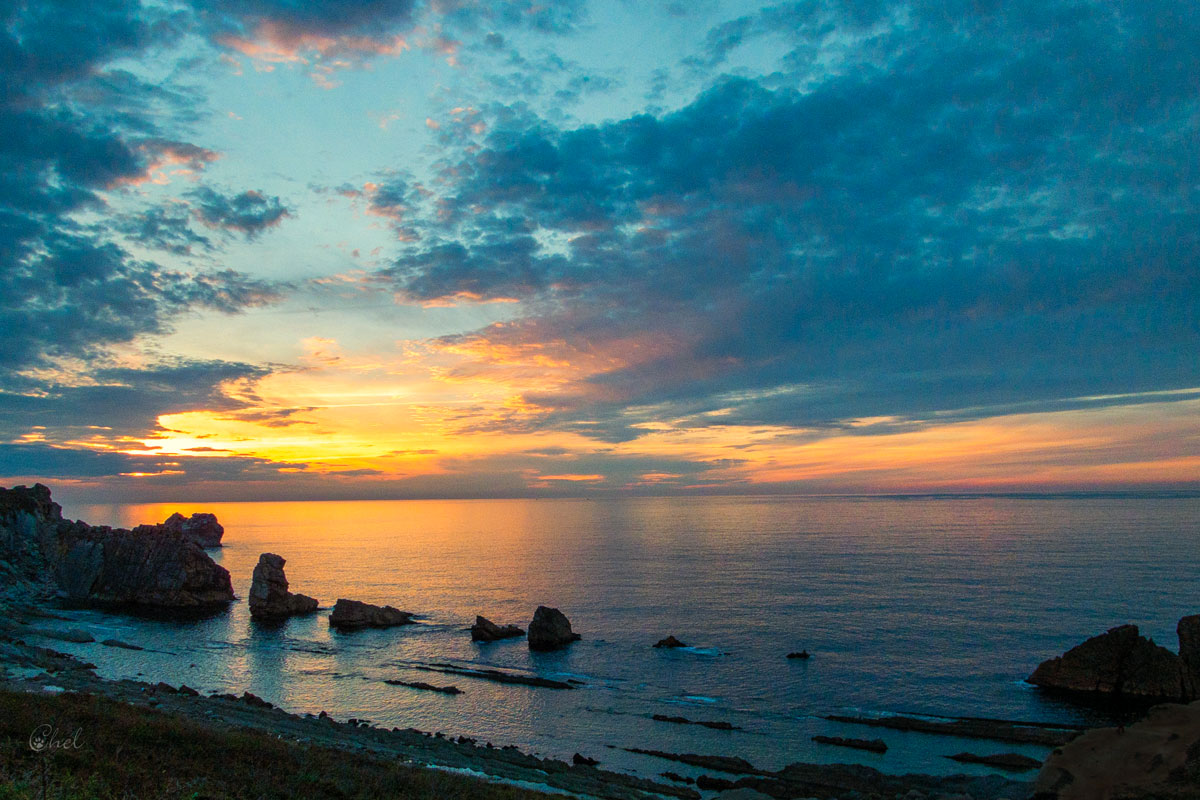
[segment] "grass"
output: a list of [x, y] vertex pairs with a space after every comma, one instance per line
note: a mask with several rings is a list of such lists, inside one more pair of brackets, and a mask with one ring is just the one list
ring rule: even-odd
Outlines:
[[[264, 732], [223, 728], [95, 696], [66, 693], [52, 696], [0, 691], [0, 800], [130, 800], [216, 800], [227, 798], [262, 800], [301, 798], [439, 800], [547, 800], [548, 795], [514, 787], [487, 783], [462, 776], [397, 764], [361, 754], [282, 741]], [[52, 748], [40, 754], [30, 747], [30, 735], [43, 724], [58, 728], [61, 741], [70, 740], [77, 729], [79, 748]]]

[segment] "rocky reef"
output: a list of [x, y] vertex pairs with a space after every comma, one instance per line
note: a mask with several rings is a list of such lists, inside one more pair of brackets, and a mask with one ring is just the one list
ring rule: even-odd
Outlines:
[[471, 636], [473, 641], [482, 642], [492, 642], [507, 638], [523, 636], [526, 632], [518, 626], [512, 625], [499, 626], [483, 616], [477, 616], [475, 622], [471, 628]]
[[1180, 645], [1179, 655], [1140, 635], [1136, 625], [1121, 625], [1089, 639], [1058, 657], [1041, 663], [1027, 680], [1032, 684], [1048, 690], [1126, 700], [1149, 702], [1165, 700], [1186, 702], [1200, 698], [1200, 615], [1181, 618], [1177, 628]]
[[558, 609], [539, 605], [528, 630], [528, 644], [530, 650], [541, 651], [550, 651], [560, 649], [582, 638], [581, 635], [573, 632], [568, 618]]
[[280, 621], [291, 616], [315, 613], [318, 607], [318, 600], [302, 594], [296, 594], [289, 591], [289, 584], [284, 572], [285, 559], [278, 555], [270, 553], [262, 553], [254, 570], [249, 598], [249, 609], [252, 617], [265, 621]]
[[347, 599], [338, 599], [329, 617], [329, 626], [345, 631], [367, 628], [382, 628], [413, 623], [413, 615], [390, 606], [380, 606]]
[[133, 531], [63, 519], [61, 507], [51, 499], [49, 487], [40, 484], [0, 490], [0, 560], [5, 571], [22, 582], [13, 589], [34, 595], [54, 595], [71, 605], [129, 607], [155, 611], [197, 611], [224, 606], [234, 599], [229, 572], [211, 560], [182, 524], [141, 526]]

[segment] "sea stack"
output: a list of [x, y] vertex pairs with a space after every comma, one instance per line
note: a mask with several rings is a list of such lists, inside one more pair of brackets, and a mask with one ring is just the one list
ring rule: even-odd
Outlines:
[[474, 624], [471, 628], [472, 641], [481, 642], [491, 642], [506, 638], [518, 637], [524, 635], [526, 631], [515, 625], [499, 626], [482, 616], [477, 616]]
[[1192, 671], [1196, 662], [1200, 622], [1186, 616], [1179, 624], [1181, 657], [1140, 635], [1136, 625], [1121, 625], [1089, 639], [1058, 657], [1042, 662], [1027, 680], [1032, 684], [1050, 690], [1074, 693], [1087, 693], [1136, 701], [1188, 701], [1196, 698], [1196, 677]]
[[165, 533], [179, 536], [204, 548], [220, 547], [224, 529], [213, 513], [197, 513], [185, 518], [181, 513], [174, 513], [162, 523], [151, 525], [140, 525], [132, 529], [134, 533]]
[[366, 628], [381, 628], [413, 623], [412, 613], [401, 611], [391, 606], [379, 606], [347, 599], [338, 599], [329, 617], [329, 626], [345, 631]]
[[528, 630], [528, 644], [531, 651], [550, 651], [560, 649], [581, 639], [581, 635], [573, 632], [568, 618], [558, 609], [539, 605]]
[[314, 613], [318, 607], [318, 600], [305, 595], [292, 593], [288, 589], [289, 585], [284, 572], [285, 559], [278, 555], [270, 553], [262, 553], [253, 572], [253, 578], [249, 596], [249, 607], [251, 616], [261, 620], [282, 620], [291, 616]]

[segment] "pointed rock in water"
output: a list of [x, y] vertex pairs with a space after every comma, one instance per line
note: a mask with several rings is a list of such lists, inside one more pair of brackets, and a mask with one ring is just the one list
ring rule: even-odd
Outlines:
[[544, 606], [539, 606], [536, 610], [528, 631], [528, 642], [530, 650], [541, 651], [549, 651], [559, 649], [581, 639], [581, 635], [573, 632], [568, 618], [558, 609]]
[[682, 648], [688, 646], [672, 635], [659, 641], [652, 646], [655, 648]]
[[344, 630], [353, 630], [370, 627], [381, 628], [409, 624], [413, 624], [411, 613], [401, 611], [391, 606], [379, 606], [352, 600], [338, 599], [329, 617], [329, 626]]
[[[1098, 694], [1147, 701], [1192, 699], [1187, 689], [1184, 661], [1174, 653], [1141, 636], [1136, 625], [1122, 625], [1087, 640], [1059, 657], [1042, 662], [1027, 680], [1031, 684], [1047, 689], [1068, 692]], [[1180, 628], [1190, 638], [1192, 629], [1190, 624]]]
[[278, 555], [270, 553], [262, 553], [254, 569], [252, 583], [249, 596], [249, 609], [252, 617], [264, 620], [280, 620], [295, 615], [315, 613], [319, 601], [305, 595], [291, 593], [288, 589], [289, 585], [284, 572], [285, 559]]
[[515, 625], [499, 626], [482, 616], [477, 616], [474, 624], [471, 628], [472, 641], [491, 642], [506, 638], [523, 636], [526, 631]]

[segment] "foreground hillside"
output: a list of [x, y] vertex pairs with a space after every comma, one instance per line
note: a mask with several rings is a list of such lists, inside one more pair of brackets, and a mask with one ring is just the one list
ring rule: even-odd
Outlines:
[[[280, 739], [263, 731], [224, 727], [90, 695], [75, 694], [41, 695], [0, 690], [0, 799], [57, 798], [64, 800], [122, 798], [257, 798], [331, 798], [341, 800], [391, 798], [406, 800], [544, 800], [550, 795], [425, 768], [417, 768], [363, 754]], [[59, 732], [48, 738], [46, 725]]]

